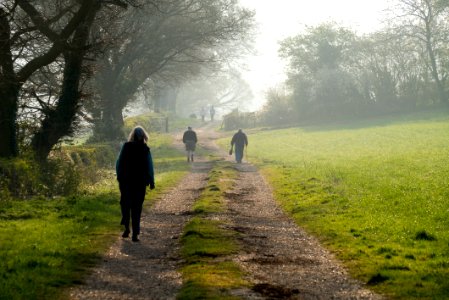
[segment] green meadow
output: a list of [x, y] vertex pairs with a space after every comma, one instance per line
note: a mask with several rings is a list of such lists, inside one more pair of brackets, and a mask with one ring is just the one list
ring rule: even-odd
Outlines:
[[250, 144], [248, 149], [249, 161], [258, 164], [273, 186], [277, 200], [294, 218], [298, 224], [317, 237], [346, 265], [354, 277], [369, 285], [374, 290], [394, 298], [406, 299], [415, 298], [440, 299], [449, 298], [449, 117], [441, 116], [414, 121], [372, 123], [342, 124], [335, 126], [296, 128], [276, 130], [256, 131], [249, 135]]
[[[84, 184], [76, 195], [49, 199], [42, 197], [25, 200], [0, 200], [0, 299], [44, 299], [65, 298], [64, 288], [81, 283], [90, 267], [95, 264], [108, 247], [121, 233], [120, 219], [119, 192], [114, 169], [98, 170], [96, 184]], [[147, 193], [145, 205], [150, 206], [160, 193], [178, 182], [187, 170], [183, 154], [171, 148], [171, 138], [163, 135], [150, 134], [150, 142], [155, 166], [156, 180], [156, 190]]]

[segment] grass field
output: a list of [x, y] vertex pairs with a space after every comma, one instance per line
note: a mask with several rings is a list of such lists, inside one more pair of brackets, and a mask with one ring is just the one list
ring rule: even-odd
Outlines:
[[391, 122], [354, 124], [341, 124], [337, 127], [328, 126], [324, 127], [299, 128], [257, 132], [249, 136], [250, 144], [248, 150], [249, 160], [258, 164], [274, 186], [276, 198], [300, 225], [316, 236], [336, 254], [350, 270], [353, 276], [370, 285], [372, 289], [395, 298], [408, 299], [412, 298], [449, 299], [449, 117], [440, 116], [417, 121], [409, 120], [397, 123]]
[[[23, 201], [0, 201], [0, 299], [50, 299], [62, 297], [64, 287], [79, 283], [90, 266], [95, 263], [111, 242], [120, 234], [122, 229], [119, 225], [120, 219], [119, 194], [114, 170], [103, 170], [101, 180], [93, 186], [85, 186], [78, 195], [53, 199], [42, 198]], [[175, 184], [187, 170], [183, 154], [170, 148], [171, 140], [168, 136], [149, 134], [156, 174], [156, 190], [147, 193], [146, 206], [151, 205], [153, 199], [165, 189]]]

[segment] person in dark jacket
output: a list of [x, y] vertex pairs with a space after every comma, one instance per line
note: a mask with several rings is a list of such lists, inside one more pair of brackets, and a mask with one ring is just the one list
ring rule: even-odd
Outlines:
[[243, 158], [243, 151], [245, 146], [248, 146], [248, 141], [247, 137], [245, 133], [243, 133], [242, 129], [239, 129], [237, 133], [234, 134], [231, 141], [231, 149], [235, 146], [235, 158], [237, 162], [237, 163], [241, 163]]
[[189, 126], [187, 131], [184, 132], [183, 137], [183, 142], [185, 146], [187, 153], [187, 161], [189, 162], [193, 162], [194, 160], [194, 153], [196, 146], [197, 141], [197, 136], [195, 130], [194, 132], [190, 126]]
[[155, 188], [153, 163], [150, 149], [147, 145], [148, 135], [142, 127], [138, 126], [131, 131], [127, 142], [123, 145], [116, 163], [116, 172], [121, 194], [120, 202], [122, 215], [121, 224], [126, 226], [122, 236], [125, 238], [129, 237], [130, 231], [129, 225], [131, 216], [132, 224], [132, 241], [137, 242], [139, 241], [138, 235], [140, 234], [140, 221], [144, 199], [146, 192], [146, 188], [149, 184], [151, 190]]

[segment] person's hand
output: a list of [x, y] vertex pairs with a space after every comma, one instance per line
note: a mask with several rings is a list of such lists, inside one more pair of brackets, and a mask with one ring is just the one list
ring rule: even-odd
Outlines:
[[153, 184], [151, 185], [150, 183], [150, 190], [151, 190], [155, 189], [155, 185]]

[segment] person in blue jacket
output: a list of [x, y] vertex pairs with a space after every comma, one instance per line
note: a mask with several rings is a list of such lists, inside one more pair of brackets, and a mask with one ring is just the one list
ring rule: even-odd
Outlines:
[[155, 187], [153, 163], [150, 149], [147, 145], [148, 135], [142, 127], [138, 126], [131, 131], [127, 142], [123, 145], [116, 163], [116, 171], [121, 197], [120, 201], [122, 217], [121, 222], [125, 227], [122, 237], [129, 237], [130, 231], [129, 225], [131, 217], [132, 223], [132, 241], [137, 242], [139, 241], [138, 235], [140, 234], [140, 221], [144, 199], [146, 192], [146, 187], [149, 186], [152, 191]]

